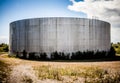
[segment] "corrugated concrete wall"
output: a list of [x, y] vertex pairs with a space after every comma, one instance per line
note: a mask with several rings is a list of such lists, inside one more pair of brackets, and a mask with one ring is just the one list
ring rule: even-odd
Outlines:
[[78, 51], [88, 51], [86, 50], [93, 51], [98, 51], [96, 50], [103, 51], [108, 51], [110, 48], [110, 24], [106, 22], [94, 19], [76, 18], [55, 17], [50, 17], [52, 18], [38, 18], [21, 20], [13, 22], [10, 25], [10, 53], [23, 52], [21, 51], [25, 50], [29, 53], [30, 52], [40, 52], [38, 53], [45, 52], [49, 54], [49, 53], [57, 51], [58, 52], [70, 53]]

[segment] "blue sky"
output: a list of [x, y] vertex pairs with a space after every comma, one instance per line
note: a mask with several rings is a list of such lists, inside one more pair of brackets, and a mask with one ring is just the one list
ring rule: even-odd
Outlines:
[[[71, 11], [67, 8], [68, 5], [72, 5], [72, 2], [68, 0], [0, 0], [0, 43], [2, 42], [9, 43], [9, 23], [16, 20], [24, 19], [29, 18], [46, 17], [82, 17], [82, 18], [86, 17], [86, 14], [77, 12]], [[77, 2], [81, 0], [76, 0]]]
[[112, 26], [111, 27], [111, 42], [120, 42], [120, 15], [119, 17], [120, 11], [120, 6], [115, 4], [120, 4], [120, 0], [98, 0], [93, 2], [93, 0], [0, 0], [0, 43], [4, 42], [5, 43], [9, 43], [9, 23], [16, 20], [31, 18], [48, 17], [79, 17], [84, 18], [89, 17], [89, 15], [95, 16], [102, 20], [110, 22]]

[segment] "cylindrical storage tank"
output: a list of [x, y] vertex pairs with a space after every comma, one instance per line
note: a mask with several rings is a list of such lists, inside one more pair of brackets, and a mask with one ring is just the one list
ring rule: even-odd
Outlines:
[[36, 53], [42, 53], [44, 52], [48, 54], [48, 55], [53, 52], [57, 51], [58, 52], [70, 53], [79, 51], [83, 52], [84, 51], [109, 51], [110, 47], [110, 24], [107, 22], [101, 21], [101, 20], [82, 18], [78, 18], [60, 17], [51, 17], [47, 18], [37, 18], [20, 20], [10, 23], [10, 52], [11, 54], [15, 54], [18, 52], [23, 52], [24, 49], [27, 53], [35, 52]]

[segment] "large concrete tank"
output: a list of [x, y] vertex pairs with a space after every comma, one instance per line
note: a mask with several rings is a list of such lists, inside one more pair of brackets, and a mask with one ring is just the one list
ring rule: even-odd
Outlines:
[[94, 19], [78, 18], [59, 17], [51, 17], [47, 18], [39, 18], [27, 19], [15, 21], [10, 24], [10, 52], [11, 54], [15, 54], [17, 52], [23, 52], [24, 49], [27, 53], [33, 52], [40, 53], [45, 52], [49, 55], [51, 53], [56, 51], [59, 52], [70, 53], [79, 51], [83, 52], [84, 51], [98, 51], [96, 50], [103, 51], [108, 51], [110, 48], [110, 24], [107, 22], [106, 22], [99, 20]]

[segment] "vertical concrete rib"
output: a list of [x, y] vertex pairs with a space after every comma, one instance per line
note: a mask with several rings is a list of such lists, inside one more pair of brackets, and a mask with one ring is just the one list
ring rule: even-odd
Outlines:
[[[58, 27], [57, 22], [57, 18], [55, 18], [56, 25], [56, 44], [55, 42], [56, 46], [56, 52], [58, 48], [57, 49], [57, 44], [58, 38], [57, 40], [58, 33], [57, 32], [58, 28], [57, 27]], [[58, 17], [58, 19], [59, 19], [59, 18]]]

